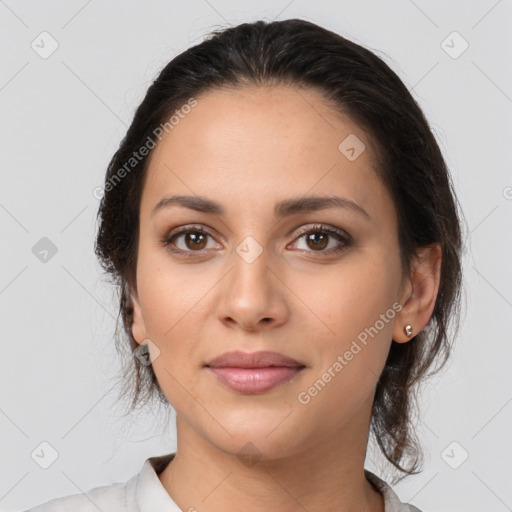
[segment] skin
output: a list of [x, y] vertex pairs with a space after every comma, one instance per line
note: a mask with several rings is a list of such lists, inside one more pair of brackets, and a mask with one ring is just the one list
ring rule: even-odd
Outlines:
[[[382, 512], [385, 508], [381, 494], [366, 480], [363, 472], [375, 388], [393, 340], [401, 344], [410, 341], [402, 329], [410, 323], [416, 335], [431, 318], [439, 285], [440, 253], [438, 246], [422, 249], [410, 275], [403, 275], [399, 257], [396, 214], [392, 199], [373, 169], [374, 148], [367, 134], [349, 119], [336, 114], [319, 92], [280, 86], [215, 91], [197, 97], [198, 103], [161, 141], [152, 153], [141, 202], [137, 277], [131, 292], [134, 303], [133, 335], [139, 343], [149, 343], [153, 367], [164, 394], [177, 413], [177, 457], [159, 475], [160, 482], [181, 509], [207, 511], [291, 511]], [[280, 352], [299, 361], [307, 367], [290, 381], [262, 394], [248, 395], [227, 388], [204, 366], [209, 359], [231, 350]], [[298, 400], [298, 394], [308, 390], [366, 328], [374, 325], [396, 302], [402, 307], [329, 383], [305, 405]], [[347, 197], [366, 210], [370, 219], [349, 208], [335, 208], [296, 214], [278, 221], [272, 216], [275, 202], [306, 195]], [[151, 210], [166, 195], [201, 196], [221, 203], [226, 210], [225, 217], [173, 205], [151, 216]], [[330, 234], [327, 247], [310, 241], [296, 230], [319, 223], [344, 230], [354, 242], [335, 255], [330, 250], [344, 243]], [[198, 223], [212, 234], [200, 243], [182, 234], [173, 240], [174, 246], [189, 252], [180, 257], [159, 241], [176, 228]], [[337, 147], [350, 134], [355, 134], [367, 148], [352, 162]], [[263, 252], [250, 264], [235, 251], [248, 235], [254, 238]], [[252, 465], [236, 455], [250, 442], [260, 458]]]

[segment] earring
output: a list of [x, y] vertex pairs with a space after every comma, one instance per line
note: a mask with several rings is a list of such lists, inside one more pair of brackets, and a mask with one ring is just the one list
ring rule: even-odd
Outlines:
[[408, 324], [404, 327], [404, 331], [407, 336], [411, 336], [413, 331], [412, 328], [413, 327], [409, 324]]

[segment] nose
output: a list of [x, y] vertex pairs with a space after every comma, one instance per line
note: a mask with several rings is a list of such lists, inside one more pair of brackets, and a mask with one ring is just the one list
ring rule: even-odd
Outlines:
[[238, 253], [234, 252], [230, 262], [230, 269], [222, 284], [217, 290], [219, 294], [217, 311], [218, 317], [226, 326], [252, 332], [265, 330], [277, 327], [286, 322], [289, 312], [285, 294], [287, 289], [283, 282], [284, 278], [279, 275], [279, 271], [271, 268], [269, 258], [264, 249], [256, 259], [246, 258]]

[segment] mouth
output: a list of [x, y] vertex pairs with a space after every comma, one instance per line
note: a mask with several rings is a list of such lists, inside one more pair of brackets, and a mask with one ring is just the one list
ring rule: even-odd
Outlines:
[[254, 353], [232, 352], [225, 353], [209, 362], [205, 365], [218, 379], [224, 385], [230, 389], [245, 394], [256, 394], [265, 392], [295, 379], [307, 366], [291, 358], [275, 352], [264, 351]]

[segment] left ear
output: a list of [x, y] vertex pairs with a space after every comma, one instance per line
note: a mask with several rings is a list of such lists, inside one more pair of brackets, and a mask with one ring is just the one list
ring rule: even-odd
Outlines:
[[[439, 288], [441, 271], [442, 254], [440, 244], [436, 244], [420, 248], [412, 266], [412, 273], [403, 292], [400, 303], [403, 307], [398, 314], [393, 333], [393, 342], [402, 343], [409, 341], [422, 330], [429, 321], [434, 309]], [[403, 328], [409, 323], [412, 327], [412, 336], [407, 336]]]

